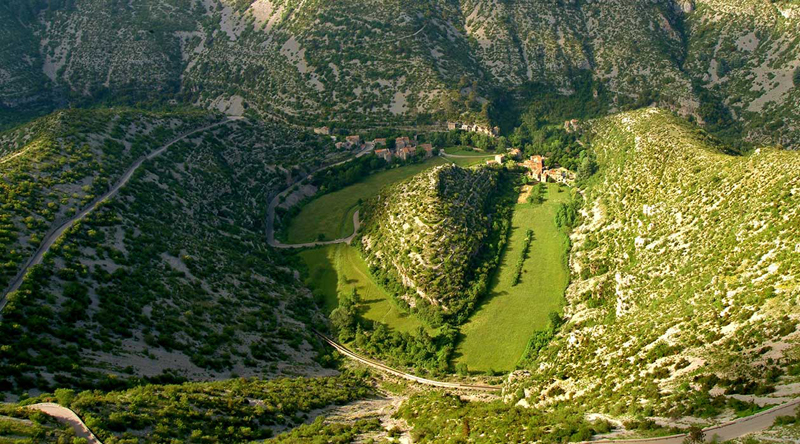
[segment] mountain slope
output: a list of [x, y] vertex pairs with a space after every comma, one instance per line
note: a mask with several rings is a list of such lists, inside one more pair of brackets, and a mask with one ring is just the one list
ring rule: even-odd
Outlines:
[[800, 62], [797, 5], [787, 1], [748, 0], [734, 5], [719, 0], [568, 2], [529, 0], [511, 3], [487, 0], [437, 1], [422, 4], [382, 0], [325, 2], [315, 1], [151, 0], [126, 4], [105, 0], [80, 0], [42, 4], [15, 0], [0, 16], [12, 37], [27, 44], [8, 49], [3, 58], [0, 86], [6, 92], [4, 106], [22, 110], [43, 97], [53, 103], [178, 101], [240, 113], [247, 109], [309, 125], [332, 121], [369, 126], [447, 118], [487, 121], [487, 98], [500, 97], [531, 85], [569, 95], [588, 74], [598, 98], [621, 110], [657, 102], [708, 123], [713, 131], [728, 131], [732, 138], [742, 132], [752, 140], [798, 145], [795, 74]]
[[776, 385], [792, 383], [797, 377], [780, 377], [798, 361], [797, 335], [798, 314], [794, 307], [800, 294], [800, 216], [800, 158], [796, 153], [764, 148], [745, 156], [730, 156], [712, 139], [666, 112], [649, 109], [601, 119], [592, 124], [592, 143], [601, 171], [587, 190], [582, 220], [572, 234], [573, 248], [570, 261], [573, 277], [567, 292], [566, 322], [556, 339], [537, 354], [533, 349], [526, 367], [538, 370], [523, 384], [529, 405], [545, 405], [566, 397], [581, 397], [594, 410], [613, 413], [714, 416], [726, 399], [712, 400], [714, 394], [770, 394]]
[[[2, 341], [0, 368], [3, 392], [46, 390], [54, 386], [120, 388], [139, 380], [167, 373], [192, 379], [228, 377], [232, 371], [239, 375], [320, 372], [306, 325], [321, 320], [309, 292], [304, 290], [282, 255], [268, 248], [264, 235], [264, 216], [269, 198], [292, 179], [292, 170], [299, 174], [319, 163], [338, 158], [328, 142], [273, 124], [244, 120], [215, 127], [178, 142], [153, 160], [145, 162], [119, 194], [70, 229], [26, 276], [19, 291], [10, 294], [0, 322]], [[89, 143], [117, 133], [114, 128], [131, 128], [143, 137], [149, 132], [161, 134], [178, 120], [148, 120], [146, 115], [112, 111], [81, 112], [85, 120], [77, 136]], [[18, 158], [43, 177], [37, 182], [46, 184], [60, 176], [48, 166], [60, 158], [59, 152], [43, 151], [38, 156]], [[60, 141], [70, 142], [75, 126], [67, 125], [48, 134], [57, 148]], [[25, 240], [48, 225], [37, 220], [33, 228], [20, 227], [18, 233]], [[9, 191], [5, 205], [22, 207], [23, 199]], [[113, 148], [126, 152], [124, 142], [109, 142], [102, 146]], [[80, 159], [91, 159], [91, 144], [86, 147]], [[148, 130], [137, 125], [143, 121], [153, 126]], [[70, 205], [82, 207], [79, 195]], [[78, 168], [73, 169], [78, 179], [83, 180]]]

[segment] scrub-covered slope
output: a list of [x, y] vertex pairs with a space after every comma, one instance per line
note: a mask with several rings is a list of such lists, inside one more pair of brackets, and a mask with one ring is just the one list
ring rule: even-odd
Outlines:
[[487, 242], [499, 225], [492, 223], [496, 203], [492, 196], [498, 193], [498, 171], [490, 168], [465, 169], [454, 165], [446, 165], [433, 168], [397, 185], [388, 188], [367, 203], [363, 211], [364, 224], [360, 241], [368, 266], [379, 276], [381, 283], [413, 307], [431, 308], [431, 314], [455, 316], [470, 307], [485, 289], [488, 272], [492, 266], [486, 260], [486, 252], [498, 247]]
[[[144, 163], [119, 193], [65, 233], [45, 256], [42, 264], [30, 270], [18, 291], [10, 294], [0, 322], [0, 391], [8, 393], [64, 387], [91, 388], [120, 388], [139, 377], [154, 377], [168, 371], [190, 379], [258, 374], [265, 375], [319, 371], [306, 324], [319, 319], [312, 298], [302, 287], [282, 255], [268, 248], [264, 235], [264, 215], [271, 195], [284, 188], [292, 176], [314, 168], [321, 162], [339, 159], [329, 142], [274, 124], [245, 121], [231, 122], [195, 134], [175, 144], [158, 157]], [[83, 126], [75, 136], [89, 144], [77, 159], [91, 159], [93, 141], [125, 121], [140, 121], [125, 113], [105, 121], [103, 115], [116, 115], [112, 109], [85, 121], [98, 124]], [[69, 160], [53, 150], [60, 145], [53, 141], [54, 148], [18, 157], [28, 163], [28, 170], [43, 175], [37, 183], [47, 184], [53, 177], [51, 164]], [[40, 191], [48, 199], [82, 209], [81, 194], [61, 197], [56, 191]], [[32, 219], [31, 227], [19, 226], [15, 235], [27, 239], [47, 226], [48, 219]], [[4, 205], [27, 209], [25, 196], [8, 192]], [[99, 145], [111, 153], [128, 153], [124, 140]], [[67, 126], [53, 136], [55, 140], [67, 140], [74, 127]]]
[[732, 2], [718, 0], [566, 2], [532, 0], [509, 2], [478, 0], [415, 2], [345, 0], [334, 2], [287, 0], [150, 0], [124, 3], [105, 0], [17, 1], [0, 8], [1, 34], [20, 44], [0, 48], [0, 109], [38, 110], [44, 101], [59, 107], [68, 103], [177, 101], [239, 113], [248, 109], [309, 124], [337, 121], [366, 126], [447, 118], [487, 122], [492, 107], [522, 91], [568, 95], [583, 87], [612, 110], [657, 103], [696, 117], [716, 129], [743, 130], [751, 139], [782, 140], [785, 145], [798, 144], [797, 76], [800, 59], [798, 27], [800, 16], [796, 2], [752, 0]]
[[592, 125], [592, 143], [601, 170], [587, 190], [580, 223], [572, 234], [573, 248], [570, 262], [573, 278], [567, 292], [566, 322], [555, 340], [537, 354], [534, 348], [527, 365], [533, 376], [523, 383], [527, 404], [536, 405], [571, 396], [584, 399], [592, 409], [614, 413], [630, 413], [713, 416], [725, 400], [710, 401], [710, 394], [769, 394], [778, 386], [797, 380], [784, 374], [800, 360], [796, 333], [800, 270], [800, 155], [765, 147], [745, 156], [730, 155], [705, 134], [666, 112], [649, 109], [601, 119]]

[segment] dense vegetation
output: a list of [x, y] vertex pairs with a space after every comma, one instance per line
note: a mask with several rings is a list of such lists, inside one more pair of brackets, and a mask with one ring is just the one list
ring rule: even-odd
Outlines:
[[487, 168], [465, 169], [452, 165], [438, 167], [387, 189], [365, 204], [363, 212], [365, 222], [359, 242], [371, 271], [381, 285], [405, 303], [414, 308], [414, 312], [435, 326], [446, 320], [461, 324], [478, 299], [486, 290], [490, 273], [494, 269], [507, 234], [511, 188], [511, 179], [506, 171]]
[[124, 391], [101, 392], [97, 391], [74, 392], [70, 390], [56, 390], [55, 395], [42, 395], [37, 399], [47, 401], [51, 400], [74, 410], [104, 443], [198, 442], [219, 443], [236, 443], [273, 437], [280, 430], [302, 424], [307, 421], [312, 410], [345, 403], [370, 396], [372, 392], [363, 374], [345, 374], [337, 377], [261, 379], [233, 379], [217, 382], [186, 383], [179, 385], [147, 385]]

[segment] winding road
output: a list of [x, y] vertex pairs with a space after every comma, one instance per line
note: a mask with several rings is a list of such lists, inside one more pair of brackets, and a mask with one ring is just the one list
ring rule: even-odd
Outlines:
[[77, 222], [81, 220], [104, 202], [115, 196], [123, 186], [127, 184], [133, 175], [145, 161], [153, 159], [161, 154], [174, 144], [193, 135], [230, 122], [243, 119], [239, 117], [228, 117], [218, 122], [198, 128], [177, 137], [153, 151], [137, 159], [113, 186], [105, 193], [94, 200], [77, 214], [49, 230], [35, 252], [23, 266], [3, 293], [0, 302], [0, 314], [5, 307], [10, 293], [18, 290], [30, 268], [42, 262], [43, 257], [63, 234]]
[[[275, 248], [284, 249], [313, 247], [336, 244], [345, 243], [349, 245], [355, 237], [360, 226], [359, 213], [358, 209], [354, 214], [353, 219], [354, 231], [350, 236], [333, 240], [296, 244], [284, 244], [275, 239], [274, 226], [275, 213], [277, 208], [281, 202], [281, 198], [290, 194], [294, 186], [296, 182], [279, 193], [270, 201], [267, 212], [266, 232], [268, 245]], [[311, 177], [320, 172], [345, 163], [370, 153], [371, 149], [363, 149], [354, 156], [332, 164], [324, 166], [306, 175], [303, 179]]]
[[[759, 413], [715, 426], [703, 429], [706, 442], [713, 442], [716, 438], [720, 442], [731, 440], [752, 433], [764, 430], [772, 426], [776, 418], [780, 416], [794, 416], [796, 410], [800, 405], [800, 398]], [[678, 444], [682, 444], [688, 434], [679, 434], [664, 437], [636, 439], [584, 441], [580, 444], [615, 443]]]
[[347, 357], [351, 359], [384, 372], [415, 382], [426, 385], [444, 388], [496, 392], [502, 391], [502, 387], [498, 386], [465, 384], [432, 380], [420, 377], [392, 368], [374, 360], [359, 355], [325, 335], [315, 330], [311, 330], [325, 342]]

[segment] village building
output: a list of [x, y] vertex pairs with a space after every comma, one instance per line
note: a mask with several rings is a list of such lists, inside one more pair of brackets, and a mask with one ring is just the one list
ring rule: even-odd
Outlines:
[[318, 127], [313, 130], [315, 134], [324, 135], [330, 135], [330, 128], [326, 126], [322, 127]]
[[419, 145], [419, 148], [424, 150], [425, 152], [425, 158], [431, 158], [433, 155], [433, 148], [432, 144], [428, 143], [424, 144]]
[[408, 137], [398, 137], [395, 141], [395, 146], [396, 150], [400, 150], [404, 148], [414, 146], [413, 141]]
[[447, 122], [447, 127], [449, 131], [457, 130], [461, 130], [469, 132], [474, 132], [487, 135], [492, 137], [496, 137], [499, 133], [499, 127], [496, 126], [492, 128], [488, 127], [481, 126], [476, 124], [462, 123], [458, 122]]
[[544, 158], [540, 155], [534, 155], [530, 157], [530, 159], [525, 161], [523, 165], [529, 169], [529, 177], [541, 182], [546, 182], [546, 177], [544, 173]]
[[391, 162], [392, 158], [392, 152], [388, 149], [379, 149], [374, 152], [377, 156], [383, 159], [387, 162]]
[[508, 155], [512, 158], [516, 160], [518, 160], [522, 158], [522, 152], [520, 149], [514, 148], [515, 149], [511, 149], [508, 151]]
[[564, 128], [567, 133], [572, 133], [578, 131], [580, 128], [579, 120], [575, 119], [571, 119], [573, 120], [568, 120], [564, 122]]
[[402, 160], [405, 161], [409, 159], [411, 157], [416, 153], [416, 148], [407, 146], [396, 150], [396, 156]]
[[575, 174], [565, 168], [561, 167], [547, 169], [544, 165], [545, 158], [539, 155], [533, 155], [522, 164], [529, 170], [528, 174], [530, 178], [540, 182], [551, 182], [569, 184], [575, 180]]
[[376, 146], [384, 146], [384, 148], [387, 144], [387, 139], [385, 138], [377, 138], [373, 140], [373, 144]]
[[487, 166], [488, 165], [500, 165], [500, 163], [495, 159], [490, 159], [486, 161]]
[[352, 146], [360, 146], [361, 144], [361, 139], [359, 135], [352, 135], [350, 136], [346, 136], [346, 142], [350, 144]]
[[505, 159], [505, 155], [499, 154], [497, 156], [496, 154], [494, 159], [498, 164], [502, 164], [503, 163]]

